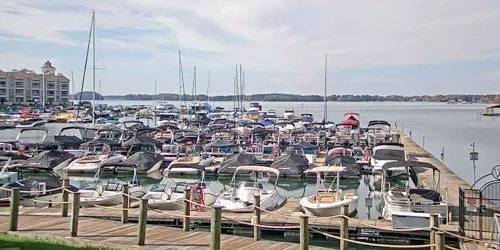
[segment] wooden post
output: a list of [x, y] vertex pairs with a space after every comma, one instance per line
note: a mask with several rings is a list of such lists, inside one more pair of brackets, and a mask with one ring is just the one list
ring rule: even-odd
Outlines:
[[[347, 217], [349, 213], [349, 205], [343, 205], [341, 208], [341, 215], [344, 215], [341, 218], [340, 237], [343, 238], [348, 238], [348, 219]], [[347, 250], [348, 248], [348, 242], [344, 240], [341, 239], [340, 242], [340, 250]]]
[[18, 187], [14, 187], [11, 191], [10, 210], [10, 222], [9, 231], [17, 231], [18, 223], [19, 208], [20, 196], [20, 188]]
[[184, 189], [184, 213], [183, 226], [183, 230], [187, 232], [188, 231], [190, 230], [190, 220], [189, 215], [190, 217], [190, 211], [191, 203], [189, 202], [190, 198], [190, 190], [188, 187], [185, 191]]
[[140, 245], [144, 245], [145, 243], [146, 231], [147, 219], [148, 199], [141, 199], [140, 201], [140, 205], [139, 210], [140, 208], [139, 214], [138, 229], [138, 233], [137, 244]]
[[68, 205], [69, 197], [69, 193], [67, 190], [69, 187], [69, 180], [68, 178], [64, 178], [62, 181], [62, 203], [63, 201], [62, 208], [62, 212], [61, 210], [62, 217], [67, 217], [68, 215], [68, 211], [69, 203]]
[[211, 233], [210, 246], [210, 250], [220, 250], [220, 244], [221, 224], [221, 217], [222, 207], [220, 206], [215, 206], [212, 208], [211, 225]]
[[300, 240], [300, 248], [298, 249], [304, 250], [308, 250], [309, 248], [309, 240], [308, 221], [308, 215], [303, 214], [301, 215], [300, 216], [300, 234], [299, 232]]
[[[254, 194], [254, 214], [253, 218], [254, 218], [253, 224], [258, 225], [260, 225], [261, 221], [260, 199], [260, 194]], [[259, 241], [261, 238], [261, 230], [259, 226], [254, 226], [253, 234], [254, 238], [255, 241]]]
[[130, 206], [130, 199], [128, 195], [129, 195], [129, 185], [127, 184], [123, 184], [122, 193], [122, 213], [121, 222], [125, 224], [128, 223], [128, 210]]
[[77, 193], [73, 193], [72, 207], [71, 218], [70, 233], [71, 237], [77, 237], [78, 225], [79, 218], [80, 200], [80, 193], [76, 192]]
[[445, 250], [445, 237], [444, 232], [436, 232], [435, 237], [435, 242], [436, 246], [435, 249], [438, 250]]
[[[439, 226], [439, 215], [437, 214], [431, 214], [430, 217], [430, 244], [434, 244], [435, 242], [435, 235], [437, 232], [438, 231], [434, 228], [438, 228]], [[435, 247], [431, 247], [431, 250], [436, 249]]]

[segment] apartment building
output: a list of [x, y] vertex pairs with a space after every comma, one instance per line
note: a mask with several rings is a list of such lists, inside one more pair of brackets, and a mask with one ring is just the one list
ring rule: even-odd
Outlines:
[[9, 72], [3, 71], [0, 68], [0, 103], [5, 104], [41, 104], [45, 100], [45, 105], [60, 105], [67, 104], [69, 100], [69, 88], [70, 80], [61, 73], [56, 74], [56, 68], [48, 61], [42, 65], [42, 74], [39, 74], [31, 70], [26, 69], [18, 70], [13, 70]]

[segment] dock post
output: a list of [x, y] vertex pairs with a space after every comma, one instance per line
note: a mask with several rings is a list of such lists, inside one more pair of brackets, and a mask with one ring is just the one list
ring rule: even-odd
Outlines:
[[[261, 221], [260, 199], [260, 194], [254, 194], [254, 214], [253, 218], [254, 220], [251, 224], [260, 225]], [[259, 241], [261, 238], [261, 231], [260, 226], [254, 226], [253, 234], [254, 238], [255, 241]]]
[[341, 218], [340, 237], [342, 238], [340, 241], [340, 250], [347, 250], [348, 248], [348, 242], [342, 239], [348, 238], [348, 219], [349, 209], [349, 205], [342, 205], [341, 209], [341, 213], [342, 217]]
[[71, 237], [77, 237], [78, 225], [79, 218], [80, 200], [80, 193], [76, 192], [77, 193], [73, 193], [72, 208], [71, 214], [71, 218], [70, 233]]
[[188, 231], [190, 230], [190, 217], [189, 219], [190, 213], [190, 207], [191, 205], [189, 201], [190, 199], [190, 190], [188, 187], [185, 191], [184, 189], [184, 213], [183, 226], [183, 230], [187, 232]]
[[300, 248], [298, 249], [304, 250], [308, 250], [309, 248], [309, 240], [308, 221], [308, 215], [302, 214], [300, 216], [300, 235], [299, 233], [300, 239]]
[[9, 231], [17, 231], [18, 223], [19, 208], [20, 198], [20, 188], [18, 187], [14, 187], [11, 191], [10, 210], [10, 220]]
[[[430, 217], [430, 244], [435, 244], [436, 242], [435, 238], [436, 238], [437, 229], [439, 226], [439, 215], [437, 214], [431, 214]], [[431, 247], [431, 250], [433, 249], [437, 249], [435, 247]]]
[[127, 184], [123, 184], [122, 193], [122, 213], [121, 222], [124, 224], [128, 223], [128, 210], [130, 206], [130, 199], [128, 195], [129, 195], [129, 185]]
[[435, 242], [436, 246], [435, 249], [438, 250], [444, 250], [446, 249], [445, 244], [445, 237], [444, 232], [436, 232], [435, 238]]
[[222, 207], [220, 206], [215, 206], [212, 208], [211, 225], [211, 233], [210, 246], [210, 250], [220, 250], [220, 244], [221, 224], [221, 217]]
[[69, 198], [69, 193], [67, 190], [69, 187], [69, 180], [66, 176], [62, 181], [62, 209], [61, 213], [62, 217], [68, 217], [68, 212], [69, 202], [68, 204]]
[[147, 219], [148, 199], [140, 199], [139, 215], [138, 226], [138, 232], [137, 245], [144, 245], [145, 243], [146, 233]]

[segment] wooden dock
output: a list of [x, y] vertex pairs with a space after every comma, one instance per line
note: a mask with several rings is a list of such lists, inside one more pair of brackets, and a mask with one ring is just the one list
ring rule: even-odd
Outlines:
[[[71, 241], [76, 243], [89, 245], [123, 249], [138, 248], [136, 245], [137, 228], [137, 224], [124, 224], [114, 221], [89, 218], [80, 218], [79, 225], [79, 233], [78, 237], [74, 238], [69, 237], [68, 230], [70, 226], [70, 219], [57, 216], [37, 216], [23, 215], [19, 217], [18, 231], [10, 233], [21, 236], [33, 237], [65, 241]], [[210, 232], [193, 231], [185, 232], [181, 229], [169, 227], [153, 225], [147, 225], [146, 244], [140, 248], [151, 249], [209, 249]], [[278, 250], [294, 249], [298, 249], [298, 244], [266, 240], [256, 241], [249, 237], [236, 236], [230, 235], [221, 235], [221, 249], [274, 249]], [[0, 216], [1, 232], [7, 232], [8, 216]], [[310, 249], [321, 249], [318, 247], [310, 246]]]
[[[444, 191], [446, 191], [448, 197], [447, 199], [449, 204], [454, 207], [458, 208], [458, 203], [459, 198], [458, 189], [459, 187], [470, 188], [471, 186], [465, 181], [457, 175], [442, 162], [430, 153], [415, 143], [411, 138], [404, 134], [401, 134], [401, 142], [405, 147], [409, 155], [409, 157], [418, 161], [429, 163], [439, 169], [441, 174], [441, 192], [444, 197]], [[430, 169], [418, 174], [419, 183], [425, 186], [432, 187], [433, 177], [432, 172]]]

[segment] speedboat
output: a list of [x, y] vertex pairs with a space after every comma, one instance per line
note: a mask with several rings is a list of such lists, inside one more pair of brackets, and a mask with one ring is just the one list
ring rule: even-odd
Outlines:
[[46, 120], [45, 120], [41, 118], [32, 118], [19, 122], [16, 126], [16, 128], [28, 128], [39, 127], [43, 126], [47, 123]]
[[[397, 143], [383, 143], [376, 145], [373, 149], [373, 153], [370, 160], [370, 164], [373, 168], [373, 172], [379, 174], [382, 172], [384, 164], [389, 162], [402, 161], [408, 161], [408, 156], [403, 144]], [[406, 173], [406, 166], [402, 166], [398, 168], [392, 167], [390, 171], [393, 177], [399, 175]]]
[[[287, 200], [279, 195], [276, 189], [280, 171], [273, 168], [262, 166], [246, 165], [248, 166], [241, 166], [237, 167], [233, 175], [229, 189], [228, 189], [219, 196], [215, 202], [214, 205], [222, 206], [222, 210], [233, 212], [251, 212], [254, 210], [253, 203], [254, 199], [253, 194], [260, 194], [260, 207], [266, 210], [273, 210], [281, 206], [285, 201]], [[276, 175], [275, 185], [271, 185], [267, 180], [243, 181], [239, 182], [236, 186], [236, 175], [241, 171], [259, 173], [271, 173]]]
[[[108, 181], [104, 183], [100, 180], [101, 176], [101, 172], [109, 171], [113, 173], [117, 173], [117, 167], [121, 170], [125, 169], [130, 169], [130, 166], [125, 166], [118, 164], [108, 164], [100, 167], [93, 178], [95, 180], [91, 183], [86, 183], [82, 185], [79, 191], [81, 194], [80, 202], [82, 206], [90, 206], [95, 205], [108, 206], [119, 205], [122, 201], [122, 191], [124, 182], [118, 180]], [[128, 191], [130, 196], [137, 198], [143, 197], [146, 193], [146, 189], [139, 184], [137, 177], [137, 168], [132, 167], [132, 178], [128, 183], [129, 187]]]
[[[345, 167], [331, 166], [323, 166], [304, 171], [318, 174], [317, 175], [317, 189], [316, 194], [302, 198], [299, 203], [306, 214], [322, 217], [341, 215], [341, 207], [348, 204], [348, 215], [354, 214], [357, 210], [357, 206], [359, 198], [355, 193], [349, 192], [343, 192], [340, 188], [340, 173], [346, 171]], [[330, 173], [336, 173], [336, 189], [332, 189], [333, 181], [328, 189], [324, 189], [324, 179], [320, 178], [322, 174], [326, 175]]]
[[182, 167], [182, 173], [193, 172], [193, 174], [202, 173], [200, 180], [196, 180], [174, 179], [169, 177], [169, 173], [173, 173], [181, 169], [177, 168], [169, 168], [165, 169], [164, 177], [160, 183], [152, 186], [149, 192], [143, 196], [148, 199], [148, 206], [155, 209], [170, 210], [177, 210], [182, 209], [184, 201], [184, 192], [186, 189], [190, 189], [189, 197], [193, 202], [208, 206], [212, 205], [215, 201], [218, 195], [208, 188], [205, 182], [205, 176], [203, 167]]

